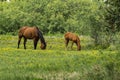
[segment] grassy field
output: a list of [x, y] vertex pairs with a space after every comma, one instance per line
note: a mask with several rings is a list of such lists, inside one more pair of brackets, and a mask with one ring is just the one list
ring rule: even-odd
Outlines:
[[96, 49], [93, 44], [93, 40], [88, 36], [81, 36], [81, 42], [82, 50], [80, 51], [76, 51], [76, 47], [74, 44], [73, 50], [69, 49], [70, 50], [65, 50], [64, 40], [63, 36], [45, 36], [45, 39], [47, 43], [47, 49], [45, 50], [41, 50], [40, 47], [40, 41], [37, 46], [37, 50], [33, 50], [33, 41], [29, 40], [28, 40], [26, 45], [28, 49], [24, 50], [23, 47], [23, 39], [20, 46], [20, 49], [17, 49], [17, 40], [18, 40], [17, 36], [7, 35], [0, 35], [0, 80], [120, 80], [120, 55], [119, 53], [120, 51], [118, 51], [114, 49], [108, 49], [104, 50], [100, 49]]

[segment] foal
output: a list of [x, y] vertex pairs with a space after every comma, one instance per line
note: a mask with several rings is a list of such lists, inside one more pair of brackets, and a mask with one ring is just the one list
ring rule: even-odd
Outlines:
[[72, 48], [74, 43], [76, 43], [78, 52], [80, 50], [81, 50], [80, 40], [78, 36], [73, 33], [69, 32], [67, 32], [66, 34], [65, 32], [65, 36], [64, 34], [66, 49], [70, 40], [71, 42], [72, 40], [71, 50]]

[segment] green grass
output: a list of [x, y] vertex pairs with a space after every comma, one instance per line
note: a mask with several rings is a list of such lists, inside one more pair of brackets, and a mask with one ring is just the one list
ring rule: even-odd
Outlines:
[[29, 40], [28, 39], [27, 45], [26, 43], [27, 48], [25, 51], [23, 48], [23, 39], [20, 46], [20, 49], [17, 49], [17, 36], [5, 35], [0, 35], [0, 80], [118, 80], [120, 79], [119, 74], [120, 76], [120, 56], [116, 50], [110, 51], [112, 50], [95, 50], [94, 48], [92, 49], [93, 44], [93, 40], [88, 36], [85, 36], [81, 37], [81, 39], [82, 51], [78, 51], [77, 52], [75, 44], [73, 50], [69, 49], [68, 52], [66, 49], [65, 51], [64, 38], [61, 36], [45, 36], [45, 39], [47, 43], [47, 48], [46, 50], [42, 50], [39, 48], [40, 44], [37, 45], [37, 50], [34, 50], [33, 47], [33, 41]]

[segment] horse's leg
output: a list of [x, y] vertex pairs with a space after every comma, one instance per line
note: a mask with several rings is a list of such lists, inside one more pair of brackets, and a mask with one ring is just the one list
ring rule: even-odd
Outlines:
[[34, 39], [34, 49], [36, 49], [38, 41], [38, 39]]
[[18, 49], [21, 41], [22, 36], [19, 36], [18, 43]]
[[27, 40], [28, 39], [24, 38], [24, 44], [23, 42], [24, 46], [24, 49], [26, 49], [26, 44]]
[[67, 51], [67, 48], [69, 41], [68, 39], [65, 39], [65, 43], [66, 49]]

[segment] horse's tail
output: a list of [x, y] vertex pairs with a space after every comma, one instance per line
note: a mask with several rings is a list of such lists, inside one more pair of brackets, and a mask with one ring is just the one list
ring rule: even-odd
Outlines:
[[43, 43], [46, 48], [46, 43], [42, 33], [39, 29], [40, 28], [36, 27], [39, 37], [41, 41], [41, 43]]

